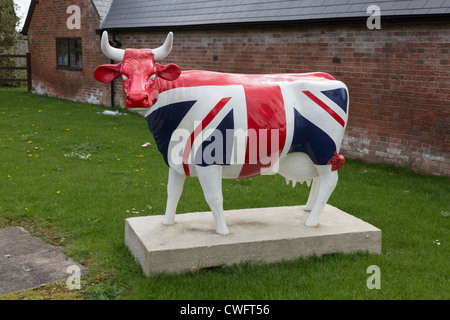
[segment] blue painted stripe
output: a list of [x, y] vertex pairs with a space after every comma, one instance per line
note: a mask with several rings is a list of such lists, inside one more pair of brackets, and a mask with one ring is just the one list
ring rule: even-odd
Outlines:
[[347, 109], [348, 99], [347, 90], [344, 88], [338, 88], [338, 89], [322, 91], [320, 92], [323, 94], [338, 105], [343, 111], [347, 113]]
[[149, 128], [153, 135], [159, 151], [163, 156], [165, 162], [168, 166], [168, 148], [172, 134], [179, 125], [182, 120], [197, 101], [185, 101], [164, 106], [153, 112], [148, 116], [146, 118]]
[[205, 139], [195, 156], [195, 164], [202, 166], [217, 165], [229, 165], [231, 162], [231, 156], [234, 136], [229, 134], [233, 132], [234, 128], [234, 123], [233, 110], [231, 110], [218, 125], [214, 132], [206, 139]]
[[288, 153], [301, 152], [306, 153], [311, 159], [314, 164], [319, 165], [326, 165], [331, 158], [333, 157], [335, 152], [337, 152], [335, 143], [325, 132], [302, 116], [295, 108], [294, 110], [294, 131], [292, 144]]

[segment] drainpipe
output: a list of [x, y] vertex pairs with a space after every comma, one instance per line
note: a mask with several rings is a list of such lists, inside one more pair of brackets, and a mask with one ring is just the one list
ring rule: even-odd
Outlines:
[[[110, 85], [111, 85], [111, 98], [110, 96], [111, 102], [111, 107], [114, 107], [115, 105], [115, 80], [113, 80]], [[110, 41], [110, 43], [113, 47], [117, 48], [121, 48], [122, 47], [122, 43], [116, 39], [116, 35], [114, 31], [112, 34], [112, 45]], [[111, 62], [109, 63], [114, 64], [114, 61], [112, 60], [109, 61]]]
[[[111, 81], [110, 85], [111, 89], [111, 94], [110, 98], [111, 102], [111, 107], [113, 108], [115, 103], [114, 99], [115, 93], [115, 88], [114, 90], [115, 83], [114, 85], [115, 81], [116, 80]], [[111, 65], [112, 64], [114, 63], [113, 60], [110, 60]]]

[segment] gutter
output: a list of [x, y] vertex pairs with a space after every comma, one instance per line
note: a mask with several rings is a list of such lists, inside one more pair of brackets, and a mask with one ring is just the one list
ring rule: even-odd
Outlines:
[[[343, 24], [358, 25], [366, 22], [370, 15], [365, 16], [360, 16], [336, 18], [323, 18], [313, 19], [291, 20], [285, 20], [238, 22], [234, 22], [228, 23], [224, 22], [220, 23], [178, 25], [176, 24], [139, 26], [135, 27], [123, 26], [114, 26], [108, 27], [108, 24], [103, 24], [101, 29], [97, 29], [96, 33], [100, 34], [105, 30], [109, 32], [135, 32], [158, 31], [184, 31], [197, 30], [220, 29], [249, 28], [287, 27], [292, 26], [308, 26], [317, 25], [334, 26]], [[422, 14], [418, 15], [381, 15], [381, 23], [406, 23], [415, 24], [419, 23], [426, 24], [440, 24], [449, 22], [449, 14]]]

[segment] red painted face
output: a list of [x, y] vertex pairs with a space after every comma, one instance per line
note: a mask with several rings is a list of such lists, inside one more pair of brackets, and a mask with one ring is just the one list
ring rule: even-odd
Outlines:
[[177, 79], [181, 73], [181, 70], [177, 65], [171, 64], [165, 66], [155, 63], [153, 52], [149, 49], [126, 49], [122, 63], [115, 65], [102, 65], [97, 67], [94, 71], [94, 76], [96, 80], [107, 83], [112, 81], [120, 76], [123, 78], [123, 91], [125, 104], [127, 108], [148, 108], [155, 104], [158, 98], [159, 93], [156, 78], [159, 77], [165, 80], [172, 81]]

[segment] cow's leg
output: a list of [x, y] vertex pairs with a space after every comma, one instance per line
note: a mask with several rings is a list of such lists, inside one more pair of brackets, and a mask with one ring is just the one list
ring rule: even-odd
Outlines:
[[216, 226], [216, 232], [219, 234], [227, 234], [229, 233], [223, 213], [223, 206], [222, 183], [222, 166], [215, 165], [204, 167], [196, 166], [197, 175], [200, 183], [202, 187], [205, 198], [213, 214], [215, 220]]
[[305, 211], [311, 211], [313, 207], [317, 197], [317, 195], [319, 188], [320, 183], [320, 179], [321, 178], [317, 177], [315, 179], [314, 177], [307, 202], [304, 208]]
[[321, 213], [334, 189], [335, 189], [338, 179], [337, 171], [331, 171], [331, 165], [327, 165], [323, 166], [316, 166], [319, 177], [319, 184], [316, 199], [313, 206], [308, 218], [305, 224], [308, 226], [317, 226], [319, 219]]
[[180, 174], [173, 169], [169, 167], [169, 173], [167, 191], [167, 201], [165, 215], [163, 220], [163, 224], [170, 225], [174, 223], [175, 216], [178, 203], [182, 192], [185, 179], [185, 176]]

